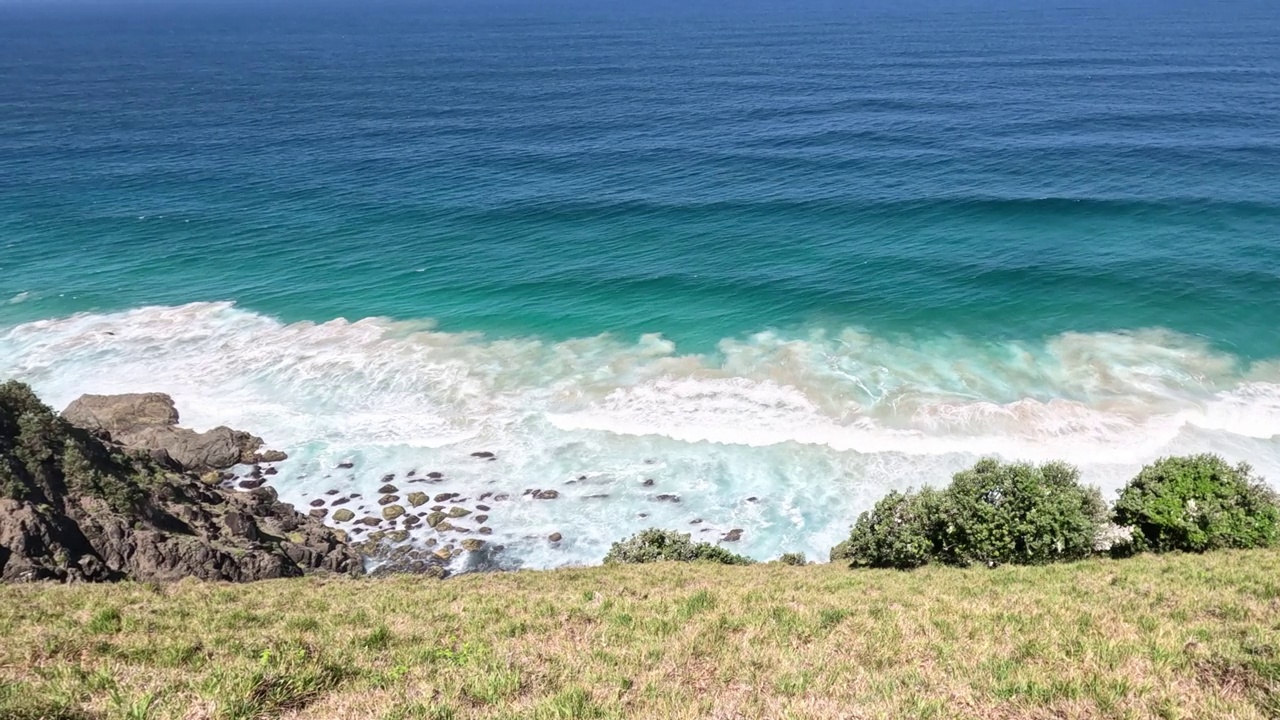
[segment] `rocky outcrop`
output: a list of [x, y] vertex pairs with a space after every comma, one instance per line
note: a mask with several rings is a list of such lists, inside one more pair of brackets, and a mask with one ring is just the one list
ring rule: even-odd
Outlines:
[[159, 393], [112, 395], [84, 395], [71, 403], [63, 412], [63, 417], [73, 425], [129, 449], [147, 451], [157, 461], [176, 469], [197, 472], [227, 468], [241, 463], [282, 461], [287, 456], [277, 451], [260, 452], [264, 440], [249, 433], [220, 426], [203, 433], [178, 426], [179, 415], [171, 396]]
[[[153, 455], [156, 447], [112, 443], [109, 439], [146, 437], [149, 431], [174, 430], [177, 414], [166, 395], [137, 395], [107, 403], [88, 395], [68, 408], [67, 419], [56, 415], [23, 384], [11, 382], [0, 385], [0, 581], [167, 581], [190, 577], [208, 580], [241, 581], [297, 576], [310, 572], [362, 574], [363, 562], [336, 531], [280, 502], [274, 490], [263, 486], [247, 492], [228, 491], [203, 483], [193, 474], [180, 472]], [[185, 455], [178, 445], [182, 468], [206, 467], [216, 453], [200, 450]], [[245, 442], [237, 440], [228, 444], [244, 452]]]

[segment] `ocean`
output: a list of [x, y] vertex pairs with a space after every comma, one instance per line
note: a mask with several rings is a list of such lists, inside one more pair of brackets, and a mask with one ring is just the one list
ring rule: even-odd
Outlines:
[[[709, 541], [740, 527], [735, 549], [762, 560], [793, 550], [819, 559], [888, 490], [941, 484], [980, 456], [1072, 462], [1109, 497], [1144, 463], [1166, 454], [1208, 451], [1250, 463], [1280, 488], [1280, 6], [1270, 0], [1046, 0], [716, 2], [302, 0], [0, 0], [0, 378], [26, 380], [59, 409], [80, 394], [162, 390], [174, 396], [187, 426], [248, 428], [290, 455], [270, 484], [299, 506], [330, 488], [372, 496], [386, 473], [444, 472], [444, 491], [510, 493], [488, 520], [510, 566], [545, 567], [598, 562], [611, 542], [651, 525], [684, 530]], [[523, 491], [552, 488], [560, 498], [534, 502]]]

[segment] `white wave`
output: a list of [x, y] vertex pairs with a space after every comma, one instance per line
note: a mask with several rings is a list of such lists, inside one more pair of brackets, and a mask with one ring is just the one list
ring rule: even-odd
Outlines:
[[23, 291], [18, 293], [6, 301], [6, 304], [13, 305], [19, 304], [31, 298], [31, 293], [27, 291]]
[[[794, 549], [822, 557], [856, 515], [889, 489], [940, 483], [982, 454], [1029, 460], [1065, 459], [1079, 465], [1086, 480], [1113, 491], [1143, 463], [1169, 452], [1217, 451], [1280, 479], [1280, 363], [1242, 364], [1196, 339], [1164, 331], [1062, 335], [1043, 342], [983, 342], [955, 336], [916, 341], [883, 339], [854, 331], [789, 336], [771, 332], [723, 341], [713, 355], [681, 354], [672, 342], [653, 334], [629, 341], [608, 335], [552, 342], [534, 338], [490, 339], [474, 334], [437, 332], [430, 323], [374, 319], [287, 324], [219, 302], [40, 320], [0, 334], [0, 376], [27, 380], [59, 408], [84, 392], [164, 391], [174, 395], [186, 424], [200, 429], [225, 424], [253, 430], [292, 455], [274, 481], [285, 499], [300, 503], [329, 488], [372, 494], [384, 473], [440, 469], [458, 491], [522, 493], [525, 488], [560, 488], [561, 500], [493, 505], [494, 539], [532, 567], [598, 561], [612, 540], [651, 525], [684, 528], [708, 539], [733, 526], [746, 529], [740, 549], [761, 558]], [[469, 456], [476, 449], [497, 452], [500, 461], [487, 464]], [[567, 536], [557, 549], [538, 539], [553, 531]], [[680, 494], [679, 504], [654, 502], [656, 493]], [[333, 469], [348, 457], [357, 463], [352, 473]]]

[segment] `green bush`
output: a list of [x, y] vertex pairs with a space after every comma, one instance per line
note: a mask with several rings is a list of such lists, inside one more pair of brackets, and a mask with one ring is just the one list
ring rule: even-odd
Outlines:
[[935, 539], [943, 561], [960, 566], [978, 563], [989, 565], [1008, 564], [1031, 565], [1082, 559], [1089, 556], [1106, 521], [1106, 508], [1098, 489], [1080, 485], [1078, 469], [1064, 463], [1049, 463], [1037, 466], [1026, 463], [1003, 464], [993, 459], [982, 459], [971, 469], [956, 474], [944, 494], [945, 523], [940, 523], [943, 534]]
[[851, 531], [850, 538], [832, 550], [832, 561], [847, 560], [853, 567], [867, 567], [909, 569], [925, 565], [938, 555], [938, 542], [942, 535], [943, 510], [941, 493], [930, 489], [917, 492], [892, 492], [878, 502], [870, 512], [862, 512]]
[[1276, 494], [1254, 475], [1247, 464], [1232, 466], [1219, 456], [1206, 454], [1186, 457], [1167, 457], [1147, 466], [1123, 488], [1114, 508], [1115, 524], [1132, 528], [1133, 550], [1158, 552], [1179, 551], [1200, 552], [1225, 548], [1252, 548], [1273, 546], [1280, 542], [1280, 507]]
[[754, 563], [751, 559], [732, 553], [711, 543], [693, 543], [689, 534], [657, 529], [648, 529], [622, 541], [614, 542], [604, 559], [605, 564], [634, 564], [667, 561], [689, 562], [702, 561], [733, 565], [745, 565]]
[[778, 562], [785, 565], [796, 566], [803, 566], [807, 564], [807, 559], [804, 553], [800, 552], [794, 552], [792, 553], [784, 553], [778, 558]]
[[133, 458], [111, 451], [86, 431], [72, 426], [39, 399], [29, 386], [13, 380], [0, 384], [0, 497], [43, 503], [57, 503], [70, 491], [102, 498], [113, 510], [131, 512], [144, 499], [147, 487], [154, 484], [160, 476], [158, 469], [146, 458]]
[[983, 459], [972, 468], [956, 474], [950, 486], [941, 491], [926, 489], [915, 492], [892, 492], [857, 519], [848, 539], [832, 549], [831, 561], [847, 561], [853, 567], [912, 569], [935, 561], [955, 565], [1039, 564], [1080, 559], [1089, 556], [1106, 520], [1106, 510], [1098, 489], [1079, 485], [1077, 469], [1057, 462], [1038, 466], [1024, 463], [1004, 464], [992, 459]]

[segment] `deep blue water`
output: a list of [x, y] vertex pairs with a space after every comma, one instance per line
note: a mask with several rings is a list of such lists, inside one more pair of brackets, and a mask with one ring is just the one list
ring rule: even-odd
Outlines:
[[[694, 512], [723, 514], [743, 487], [791, 488], [790, 509], [758, 522], [759, 553], [828, 539], [887, 487], [935, 481], [979, 453], [1084, 455], [1104, 486], [1160, 451], [1201, 446], [1280, 470], [1280, 139], [1280, 5], [1269, 1], [1064, 1], [680, 2], [168, 2], [0, 0], [0, 334], [0, 375], [25, 378], [59, 403], [85, 390], [167, 389], [200, 421], [243, 420], [318, 464], [351, 452], [387, 467], [475, 438], [533, 454], [504, 469], [514, 480], [663, 451], [690, 458], [673, 477], [717, 483]], [[444, 334], [404, 338], [429, 322]], [[588, 558], [607, 534], [582, 544]]]

